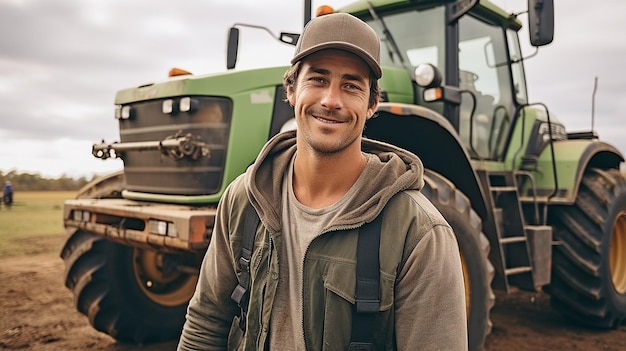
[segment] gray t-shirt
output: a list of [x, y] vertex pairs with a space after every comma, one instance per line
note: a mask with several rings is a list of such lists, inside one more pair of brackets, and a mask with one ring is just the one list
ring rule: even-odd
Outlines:
[[[363, 171], [357, 180], [343, 197], [335, 203], [324, 208], [316, 209], [305, 206], [296, 199], [293, 189], [293, 169], [294, 157], [283, 182], [282, 209], [282, 220], [283, 244], [278, 253], [279, 261], [279, 282], [271, 316], [270, 335], [270, 350], [305, 350], [302, 309], [303, 262], [306, 251], [312, 241], [316, 237], [346, 210], [345, 205], [354, 194], [362, 188], [369, 177], [368, 167]], [[367, 154], [369, 164], [371, 159]]]

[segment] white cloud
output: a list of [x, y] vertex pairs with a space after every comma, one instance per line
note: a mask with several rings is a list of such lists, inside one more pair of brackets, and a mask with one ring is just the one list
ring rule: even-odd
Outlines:
[[[117, 123], [113, 116], [113, 99], [117, 90], [164, 79], [171, 67], [185, 68], [197, 75], [225, 71], [226, 34], [229, 27], [237, 22], [268, 26], [275, 33], [282, 31], [300, 32], [302, 21], [302, 2], [290, 0], [211, 0], [207, 1], [119, 0], [0, 0], [0, 64], [0, 170], [16, 169], [52, 176], [63, 174], [87, 175], [121, 167], [121, 162], [96, 160], [90, 153], [92, 142], [119, 140]], [[589, 129], [591, 125], [591, 97], [594, 76], [600, 78], [596, 97], [595, 126], [602, 139], [626, 151], [626, 123], [621, 116], [626, 109], [626, 74], [622, 68], [626, 47], [620, 41], [626, 34], [621, 18], [626, 6], [622, 0], [601, 0], [590, 6], [583, 0], [555, 1], [556, 27], [554, 43], [539, 50], [539, 54], [525, 62], [531, 100], [544, 102], [571, 130]], [[244, 28], [241, 33], [238, 69], [287, 64], [294, 48], [272, 40], [264, 31]], [[495, 1], [511, 12], [525, 8], [526, 1]], [[314, 1], [314, 7], [326, 3], [339, 7], [352, 2], [347, 0]], [[528, 42], [527, 32], [522, 32], [522, 42]]]
[[92, 141], [63, 138], [49, 142], [36, 140], [30, 140], [3, 142], [0, 148], [0, 170], [5, 171], [16, 170], [20, 172], [37, 173], [43, 176], [55, 178], [63, 175], [73, 177], [79, 177], [83, 176], [89, 178], [94, 174], [103, 175], [121, 169], [123, 165], [121, 160], [103, 160], [97, 159], [91, 155]]

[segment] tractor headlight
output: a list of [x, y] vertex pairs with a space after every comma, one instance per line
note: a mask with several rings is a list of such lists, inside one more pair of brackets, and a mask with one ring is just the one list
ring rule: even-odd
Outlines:
[[116, 105], [114, 115], [116, 119], [120, 120], [121, 119], [130, 119], [132, 116], [132, 110], [131, 106], [127, 105], [126, 106]]
[[165, 114], [172, 114], [175, 112], [174, 109], [175, 104], [173, 99], [167, 99], [162, 102], [162, 112]]
[[194, 112], [198, 107], [198, 101], [190, 97], [183, 97], [180, 101], [179, 106], [179, 110], [182, 112]]
[[132, 110], [131, 106], [127, 105], [126, 105], [121, 108], [121, 119], [130, 119], [132, 116]]
[[73, 220], [81, 222], [89, 222], [90, 220], [91, 215], [89, 211], [81, 210], [74, 210], [73, 213]]
[[152, 234], [162, 235], [164, 236], [177, 237], [177, 231], [176, 227], [173, 222], [169, 222], [160, 220], [149, 220], [149, 232]]
[[544, 141], [547, 142], [550, 138], [550, 133], [552, 136], [553, 141], [563, 140], [567, 140], [567, 134], [564, 126], [560, 124], [553, 123], [549, 124], [546, 122], [539, 124], [538, 133], [540, 135], [542, 135]]
[[416, 83], [421, 87], [427, 88], [431, 88], [440, 85], [442, 81], [442, 75], [440, 71], [434, 65], [426, 63], [427, 64], [421, 64], [416, 67], [414, 73]]

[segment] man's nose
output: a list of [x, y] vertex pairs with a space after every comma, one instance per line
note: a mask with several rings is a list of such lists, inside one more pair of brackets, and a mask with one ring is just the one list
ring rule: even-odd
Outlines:
[[323, 106], [329, 109], [337, 109], [342, 107], [342, 100], [341, 87], [337, 84], [330, 84], [324, 92], [321, 103]]

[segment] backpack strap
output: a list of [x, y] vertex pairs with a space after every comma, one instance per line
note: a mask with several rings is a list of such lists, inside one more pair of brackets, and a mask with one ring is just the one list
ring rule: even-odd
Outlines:
[[[379, 290], [380, 284], [380, 272], [379, 252], [382, 215], [379, 215], [373, 222], [366, 224], [360, 229], [357, 243], [356, 284], [356, 299], [353, 311], [351, 340], [349, 351], [374, 351], [373, 334], [372, 335], [374, 317], [379, 310], [380, 302]], [[231, 297], [240, 307], [240, 321], [239, 326], [245, 333], [249, 298], [250, 276], [250, 262], [254, 246], [255, 235], [260, 221], [259, 217], [252, 205], [248, 203], [244, 215], [244, 228], [241, 251], [239, 261], [242, 271], [238, 278], [239, 283], [232, 292]]]
[[373, 334], [373, 326], [374, 318], [379, 311], [380, 303], [380, 297], [379, 292], [380, 288], [380, 268], [379, 255], [382, 213], [372, 222], [363, 226], [359, 232], [357, 247], [355, 308], [353, 309], [352, 322], [351, 342], [349, 346], [349, 351], [374, 351]]
[[249, 299], [250, 275], [250, 262], [253, 250], [256, 233], [260, 220], [256, 211], [249, 202], [244, 211], [244, 222], [242, 244], [239, 261], [242, 271], [238, 279], [239, 283], [232, 292], [231, 297], [240, 307], [240, 329], [245, 332]]

